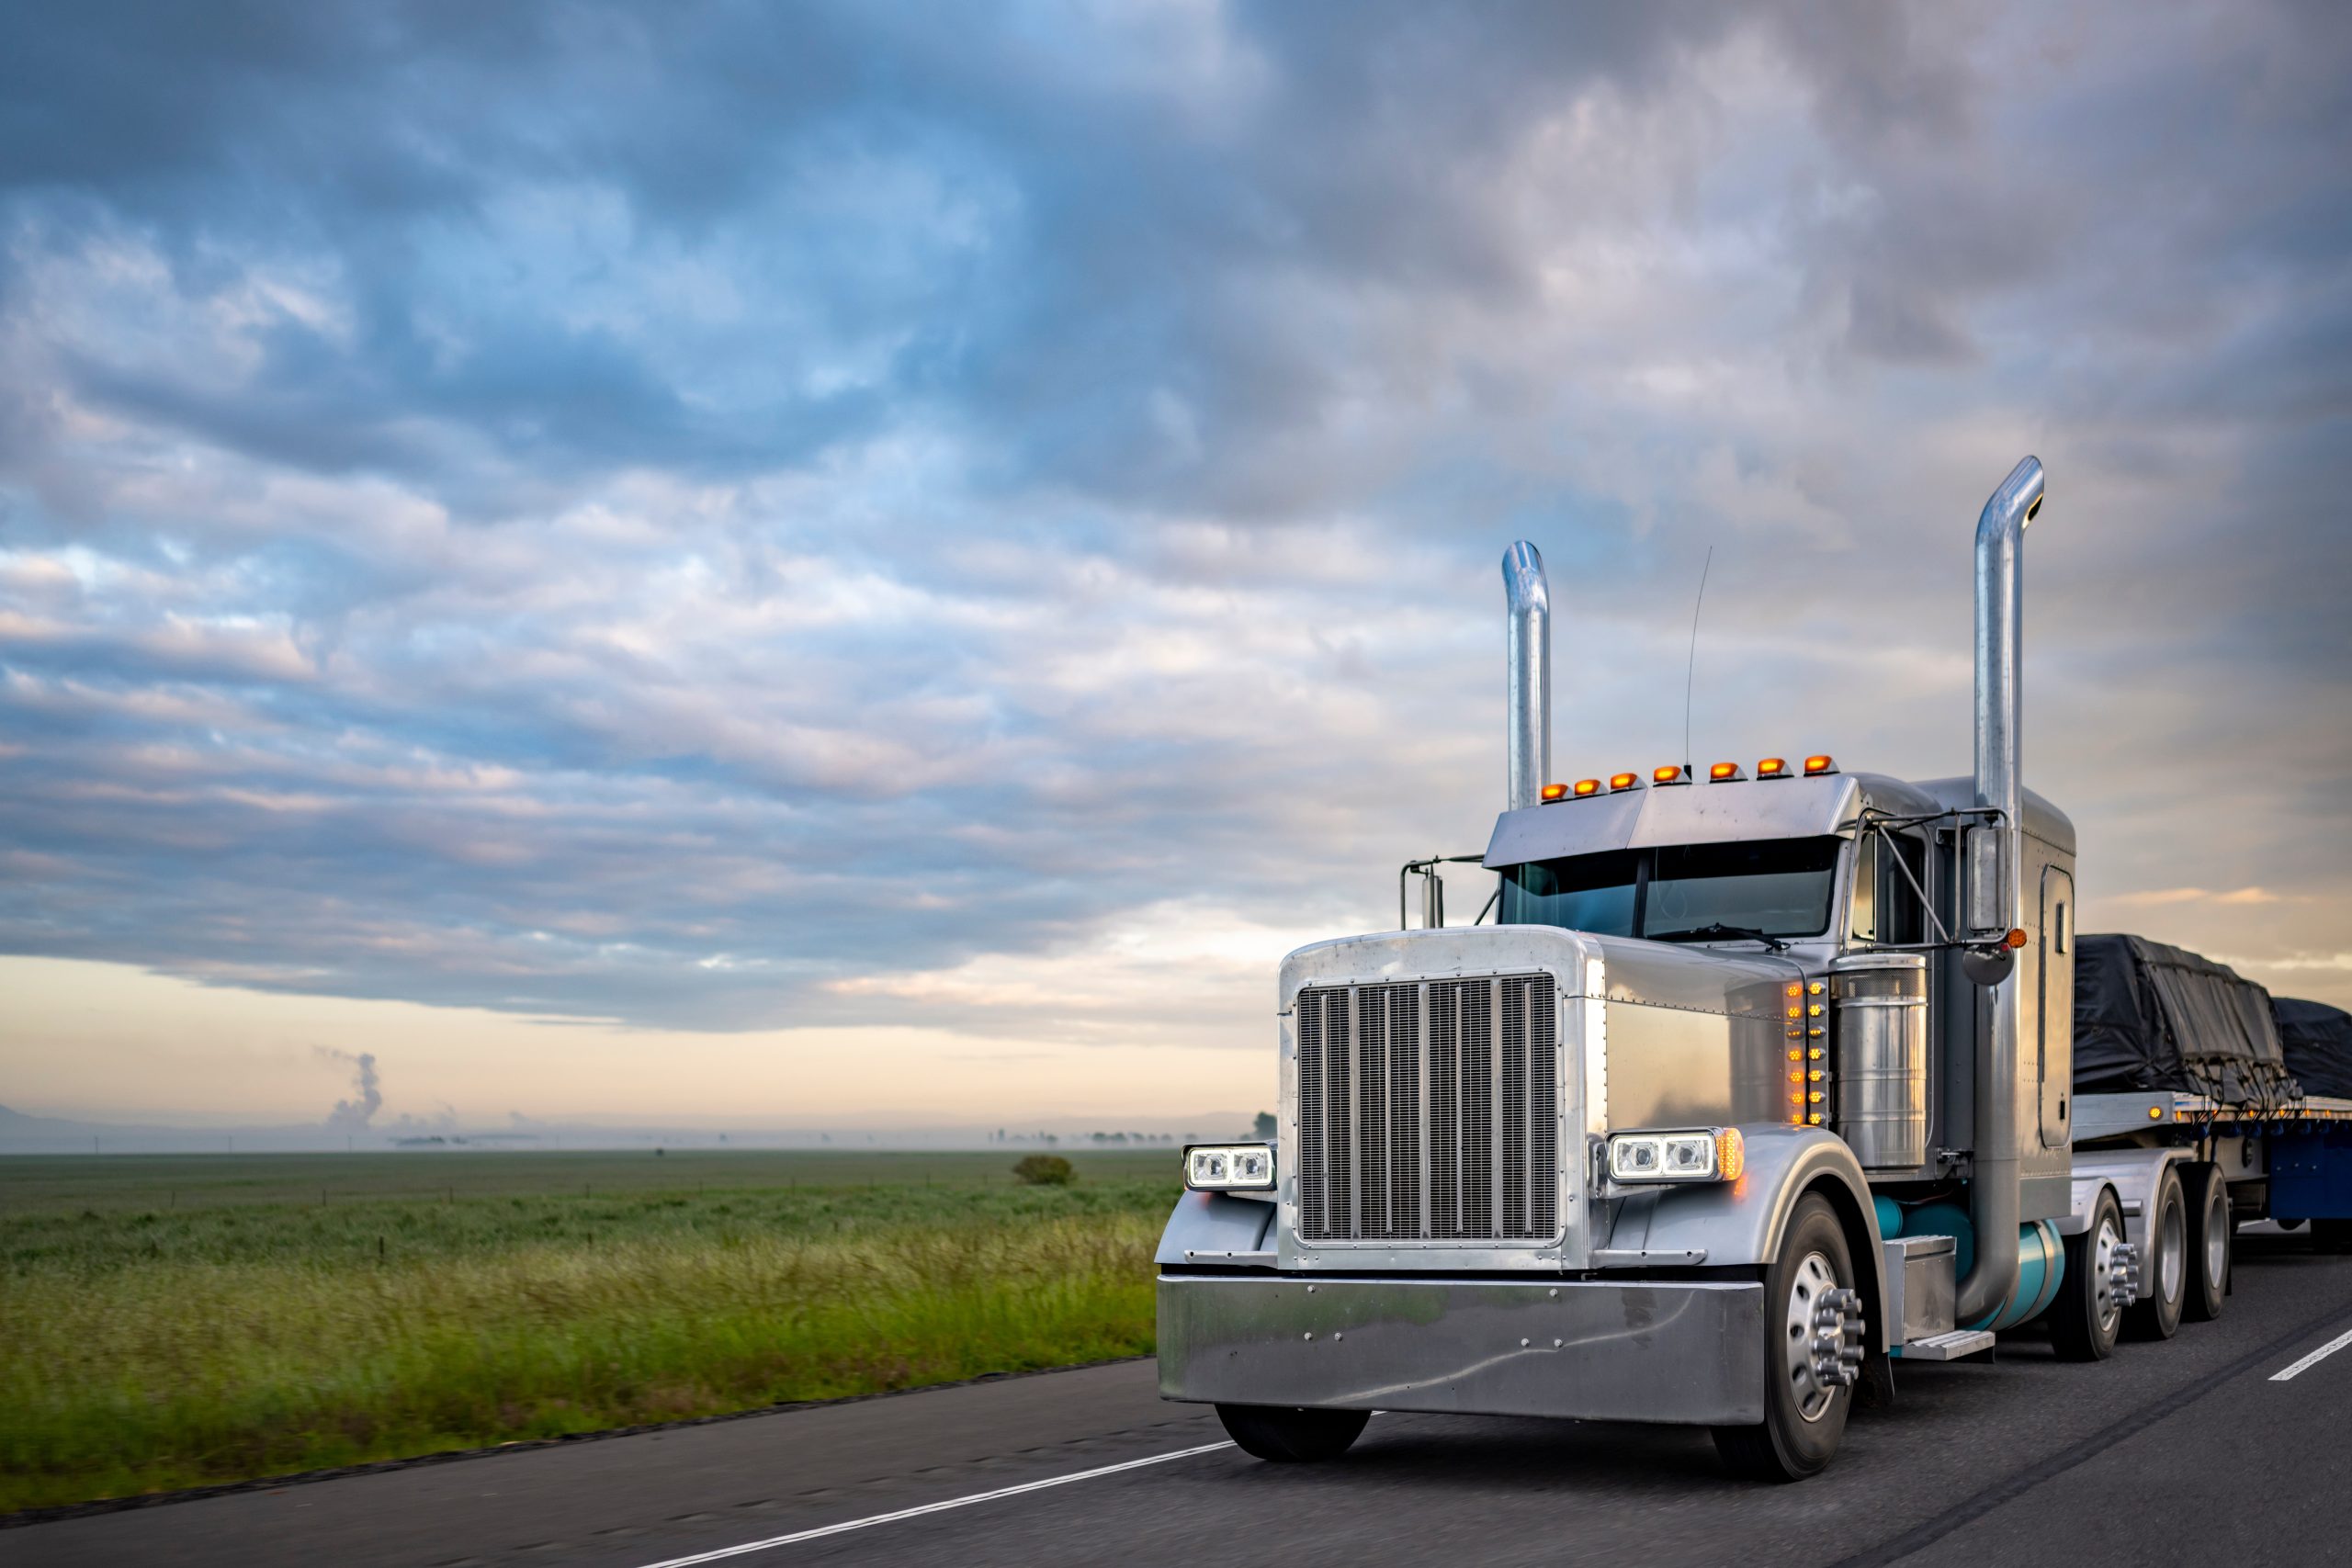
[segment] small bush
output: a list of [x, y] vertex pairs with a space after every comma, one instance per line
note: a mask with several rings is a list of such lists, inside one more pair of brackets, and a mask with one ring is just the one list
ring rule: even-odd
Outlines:
[[1023, 1184], [1040, 1186], [1069, 1186], [1076, 1178], [1071, 1163], [1062, 1156], [1046, 1155], [1029, 1155], [1019, 1161], [1012, 1169], [1016, 1178]]

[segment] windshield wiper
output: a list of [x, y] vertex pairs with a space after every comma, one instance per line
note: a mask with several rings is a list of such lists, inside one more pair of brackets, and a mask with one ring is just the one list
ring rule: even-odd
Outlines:
[[1787, 951], [1785, 942], [1759, 930], [1743, 927], [1736, 927], [1717, 922], [1692, 930], [1656, 933], [1651, 940], [1668, 941], [1682, 939], [1738, 939], [1758, 941], [1775, 953]]

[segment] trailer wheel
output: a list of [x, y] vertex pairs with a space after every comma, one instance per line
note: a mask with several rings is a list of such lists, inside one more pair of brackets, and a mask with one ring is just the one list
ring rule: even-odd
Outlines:
[[2146, 1219], [2146, 1244], [2141, 1262], [2143, 1280], [2153, 1282], [2152, 1297], [2137, 1302], [2126, 1314], [2126, 1326], [2134, 1339], [2161, 1340], [2174, 1337], [2181, 1321], [2188, 1267], [2188, 1220], [2184, 1192], [2177, 1168], [2167, 1165], [2149, 1202]]
[[1834, 1209], [1819, 1193], [1809, 1193], [1797, 1203], [1766, 1281], [1766, 1418], [1758, 1426], [1716, 1427], [1712, 1433], [1719, 1454], [1732, 1472], [1750, 1479], [1781, 1483], [1804, 1479], [1825, 1469], [1839, 1446], [1859, 1376], [1862, 1332], [1849, 1250]]
[[2217, 1164], [2199, 1161], [2183, 1168], [2185, 1208], [2188, 1220], [2187, 1276], [2183, 1309], [2186, 1319], [2194, 1322], [2211, 1321], [2221, 1315], [2230, 1286], [2233, 1231], [2227, 1185]]
[[1214, 1408], [1234, 1443], [1255, 1458], [1272, 1462], [1312, 1463], [1338, 1458], [1351, 1447], [1367, 1425], [1369, 1412], [1326, 1409], [1270, 1407], [1220, 1404]]
[[2061, 1359], [2087, 1363], [2108, 1358], [2115, 1348], [2128, 1303], [2132, 1270], [2121, 1211], [2111, 1190], [2102, 1190], [2085, 1233], [2064, 1242], [2066, 1276], [2049, 1315], [2054, 1346]]
[[2310, 1222], [2314, 1250], [2324, 1254], [2340, 1255], [2352, 1254], [2352, 1219], [2335, 1218], [2314, 1218]]

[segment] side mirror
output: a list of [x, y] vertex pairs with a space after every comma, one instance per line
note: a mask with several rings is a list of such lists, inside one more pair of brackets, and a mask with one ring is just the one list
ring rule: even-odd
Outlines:
[[1963, 975], [1974, 984], [1989, 987], [1999, 985], [2014, 972], [2017, 955], [2029, 941], [2029, 934], [2022, 929], [2011, 929], [1995, 942], [1970, 946], [1962, 950], [1961, 962]]
[[2002, 840], [2005, 829], [1992, 822], [1979, 822], [1970, 828], [1964, 840], [1967, 891], [1965, 924], [1970, 936], [1994, 939], [2006, 931], [2007, 902], [2002, 882]]
[[1962, 950], [1961, 965], [1964, 976], [1973, 984], [1987, 987], [1996, 987], [2009, 976], [2015, 967], [2015, 951], [2004, 945], [1993, 947], [1972, 947]]

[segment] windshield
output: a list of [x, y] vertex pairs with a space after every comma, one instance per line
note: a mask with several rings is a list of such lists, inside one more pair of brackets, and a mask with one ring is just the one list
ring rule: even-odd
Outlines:
[[1819, 935], [1828, 928], [1841, 839], [1826, 837], [1608, 852], [1512, 866], [1504, 872], [1501, 923], [1553, 925], [1600, 934], [1645, 937], [1661, 941], [1721, 940], [1749, 933], [1777, 938]]

